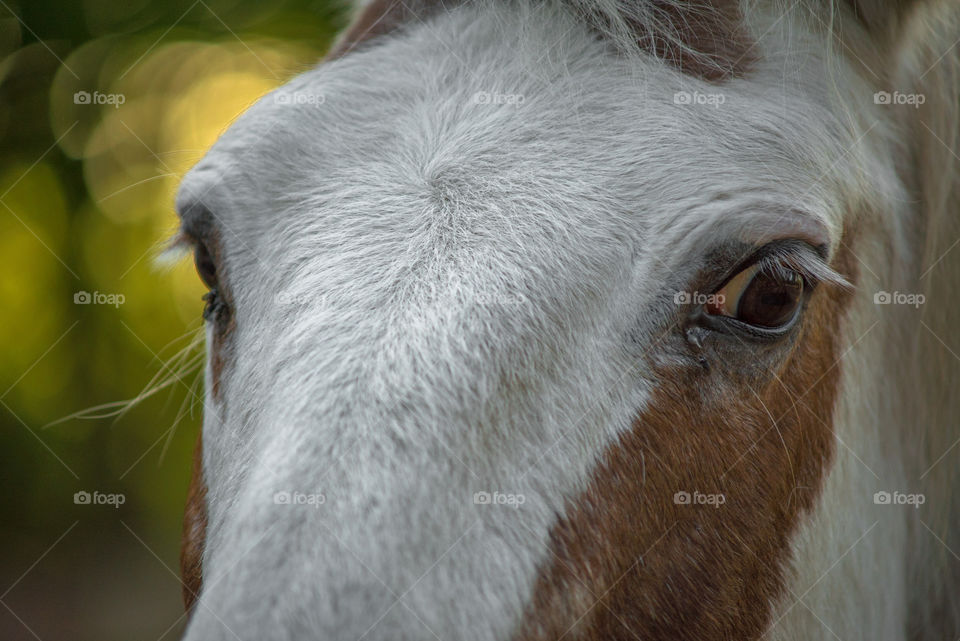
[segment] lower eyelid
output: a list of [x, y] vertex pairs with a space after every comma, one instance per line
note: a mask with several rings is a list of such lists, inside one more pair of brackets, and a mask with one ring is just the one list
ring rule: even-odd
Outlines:
[[782, 326], [774, 328], [762, 328], [747, 324], [730, 315], [714, 315], [704, 314], [700, 316], [698, 323], [708, 329], [735, 336], [740, 335], [747, 335], [752, 338], [764, 341], [774, 341], [780, 339], [788, 334], [795, 328], [802, 313], [802, 305], [790, 320]]

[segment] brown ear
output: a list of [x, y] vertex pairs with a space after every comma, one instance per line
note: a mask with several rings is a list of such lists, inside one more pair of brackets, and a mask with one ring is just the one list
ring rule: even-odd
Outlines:
[[448, 8], [456, 3], [452, 1], [430, 0], [371, 0], [364, 4], [350, 25], [335, 44], [327, 55], [327, 60], [338, 58], [366, 41], [391, 32], [406, 23], [424, 20], [438, 9]]

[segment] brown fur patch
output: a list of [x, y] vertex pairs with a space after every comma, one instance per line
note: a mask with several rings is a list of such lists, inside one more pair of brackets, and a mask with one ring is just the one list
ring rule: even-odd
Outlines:
[[[564, 638], [597, 640], [756, 639], [770, 623], [771, 605], [783, 593], [790, 538], [802, 514], [812, 508], [833, 455], [832, 412], [837, 398], [841, 344], [839, 327], [851, 293], [823, 286], [810, 300], [800, 337], [776, 373], [762, 386], [727, 395], [714, 404], [698, 387], [710, 382], [709, 373], [661, 372], [664, 381], [631, 431], [606, 452], [586, 491], [573, 502], [551, 532], [552, 557], [539, 576], [518, 638], [527, 641]], [[675, 494], [682, 491], [725, 495], [723, 506], [677, 504]], [[854, 283], [855, 267], [851, 252], [844, 251], [836, 259], [836, 268]]]
[[[683, 3], [661, 0], [649, 0], [658, 24], [655, 30], [648, 25], [627, 21], [637, 35], [637, 43], [641, 48], [669, 62], [682, 72], [711, 81], [717, 81], [744, 73], [752, 61], [750, 54], [751, 45], [742, 27], [739, 5], [735, 0], [692, 0]], [[354, 21], [327, 56], [328, 60], [340, 57], [359, 45], [414, 21], [426, 20], [437, 12], [452, 8], [465, 0], [373, 0]], [[601, 16], [586, 16], [589, 22], [602, 24], [605, 19]], [[624, 2], [625, 15], [629, 15], [629, 2]]]
[[180, 557], [180, 563], [183, 587], [182, 592], [185, 608], [191, 610], [201, 589], [203, 580], [202, 559], [207, 523], [206, 500], [207, 489], [203, 477], [202, 432], [198, 437], [194, 453], [191, 483], [188, 492], [183, 524]]

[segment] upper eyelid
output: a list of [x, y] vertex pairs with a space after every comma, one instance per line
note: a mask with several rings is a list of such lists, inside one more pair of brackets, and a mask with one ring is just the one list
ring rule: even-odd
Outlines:
[[199, 241], [181, 227], [167, 240], [165, 251], [176, 251], [188, 249], [192, 250], [196, 247]]
[[201, 244], [209, 243], [208, 239], [201, 238], [190, 232], [181, 224], [174, 234], [167, 240], [160, 252], [160, 258], [162, 262], [166, 262], [179, 260], [186, 253], [194, 253]]
[[204, 244], [212, 251], [216, 251], [219, 241], [218, 227], [216, 223], [216, 217], [210, 209], [201, 201], [187, 202], [178, 201], [176, 210], [180, 223], [177, 230], [167, 243], [162, 255], [178, 255], [185, 251], [195, 251], [199, 245]]
[[218, 253], [218, 240], [219, 236], [212, 213], [201, 204], [179, 207], [177, 212], [180, 222], [178, 229], [168, 241], [160, 253], [160, 262], [174, 262], [182, 258], [184, 253], [196, 251], [199, 246], [206, 245], [213, 255]]
[[155, 259], [159, 265], [171, 265], [178, 262], [185, 257], [185, 254], [194, 252], [198, 241], [187, 233], [180, 227], [166, 242], [162, 247]]
[[849, 280], [829, 266], [825, 247], [812, 245], [806, 239], [794, 238], [783, 238], [753, 247], [750, 251], [740, 255], [740, 260], [733, 264], [729, 263], [721, 278], [713, 282], [714, 288], [719, 289], [744, 270], [756, 265], [768, 273], [774, 273], [778, 270], [785, 269], [797, 272], [808, 282], [833, 284], [845, 288], [851, 287]]
[[796, 240], [790, 240], [766, 246], [764, 251], [755, 262], [759, 265], [760, 269], [775, 270], [779, 268], [791, 269], [797, 272], [807, 280], [817, 283], [829, 283], [845, 288], [852, 287], [851, 283], [841, 274], [834, 270], [828, 263], [825, 257], [825, 248], [812, 246], [804, 241]]
[[177, 212], [180, 219], [180, 227], [177, 236], [182, 236], [189, 242], [196, 243], [209, 241], [216, 236], [216, 217], [210, 209], [200, 201], [188, 203], [178, 203]]

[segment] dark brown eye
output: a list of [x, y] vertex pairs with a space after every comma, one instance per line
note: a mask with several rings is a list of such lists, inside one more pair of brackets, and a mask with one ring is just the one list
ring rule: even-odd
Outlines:
[[206, 244], [201, 241], [197, 243], [194, 253], [194, 258], [196, 270], [201, 280], [209, 289], [213, 290], [217, 288], [218, 284], [216, 265], [210, 252]]
[[777, 328], [789, 324], [798, 312], [802, 299], [804, 288], [804, 279], [800, 274], [788, 269], [778, 270], [778, 274], [771, 274], [759, 269], [759, 265], [753, 265], [736, 275], [714, 295], [713, 300], [706, 307], [706, 311], [711, 314], [732, 317], [744, 323], [761, 328]]

